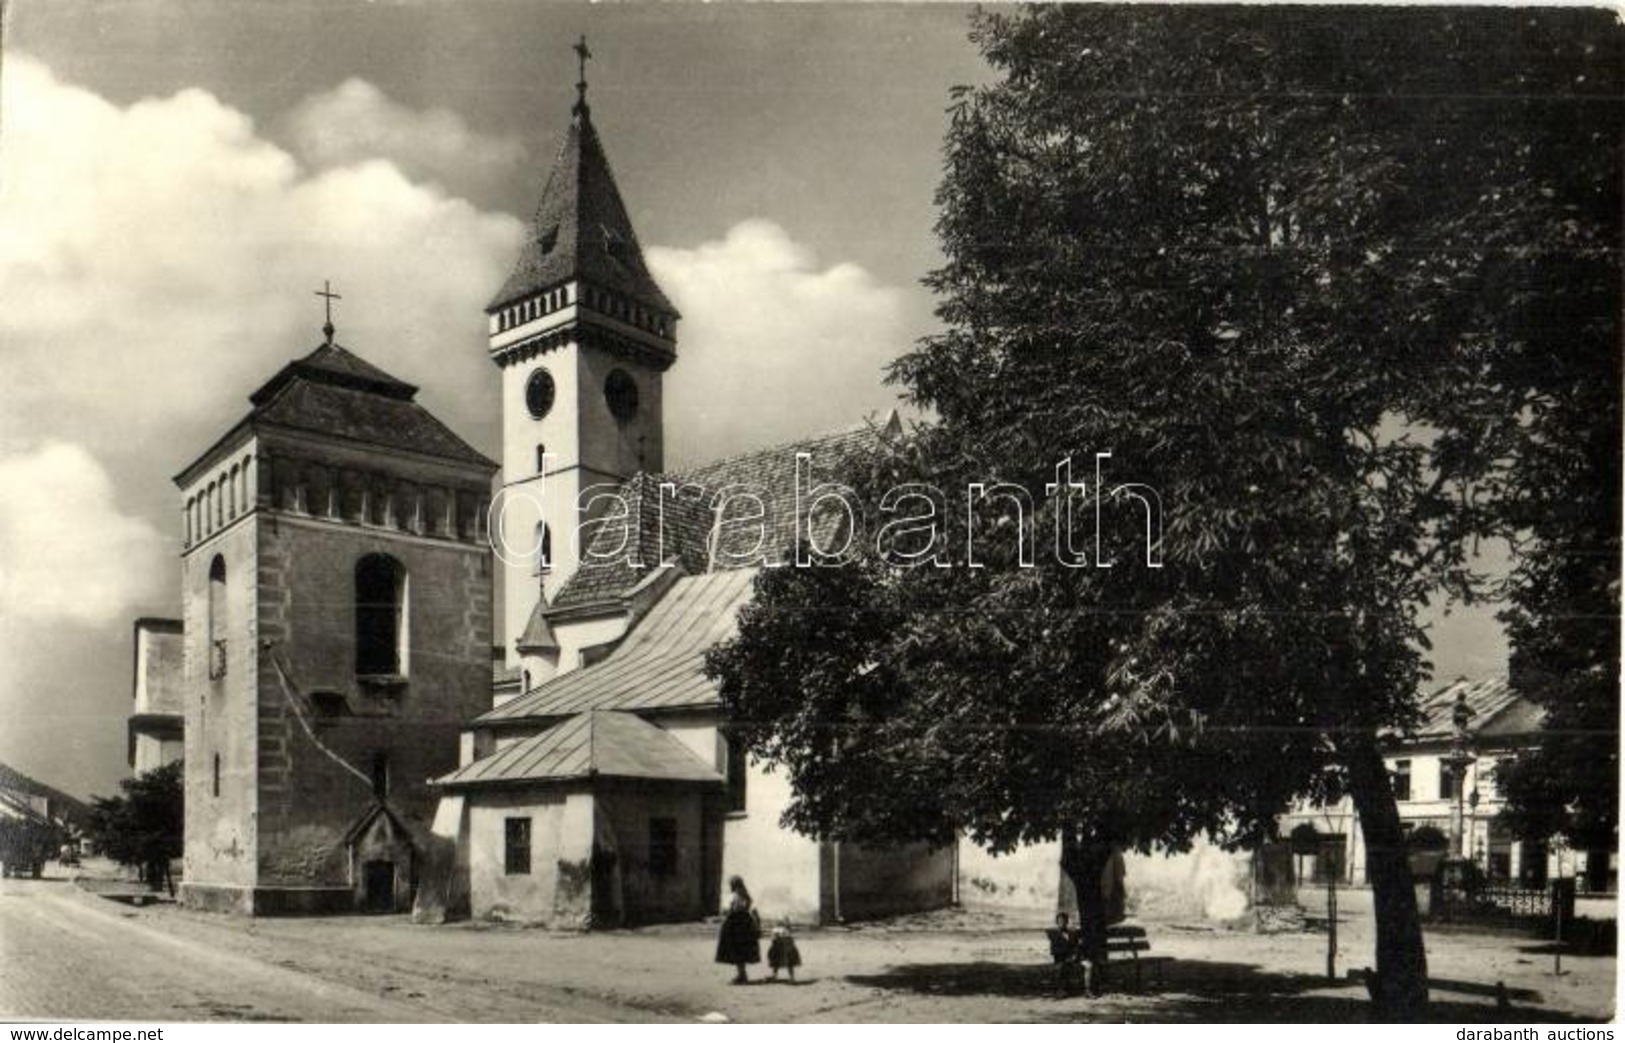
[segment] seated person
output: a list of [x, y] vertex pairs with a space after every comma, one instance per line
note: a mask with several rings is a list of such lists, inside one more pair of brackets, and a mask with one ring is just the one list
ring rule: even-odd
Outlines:
[[1069, 927], [1069, 914], [1060, 911], [1055, 918], [1055, 927], [1046, 931], [1053, 960], [1056, 964], [1074, 962], [1082, 955], [1079, 946], [1080, 938], [1078, 933]]

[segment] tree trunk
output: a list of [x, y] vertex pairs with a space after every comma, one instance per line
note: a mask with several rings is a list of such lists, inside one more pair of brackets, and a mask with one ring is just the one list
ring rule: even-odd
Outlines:
[[1427, 968], [1420, 920], [1403, 831], [1386, 767], [1372, 737], [1364, 736], [1343, 745], [1351, 792], [1366, 846], [1366, 874], [1372, 890], [1376, 922], [1376, 971], [1369, 985], [1379, 1019], [1386, 1022], [1416, 1021], [1424, 1014], [1428, 1003]]
[[1078, 903], [1080, 944], [1084, 955], [1096, 969], [1092, 980], [1099, 983], [1105, 963], [1109, 916], [1101, 886], [1102, 877], [1115, 851], [1114, 845], [1066, 831], [1062, 836], [1061, 868], [1072, 882]]

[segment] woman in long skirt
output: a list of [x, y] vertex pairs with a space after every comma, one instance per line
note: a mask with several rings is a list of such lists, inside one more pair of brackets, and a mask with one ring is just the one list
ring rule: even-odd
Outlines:
[[747, 983], [746, 965], [761, 963], [759, 931], [751, 897], [741, 877], [734, 876], [729, 879], [730, 898], [726, 914], [720, 928], [715, 962], [734, 965], [737, 969], [733, 984]]

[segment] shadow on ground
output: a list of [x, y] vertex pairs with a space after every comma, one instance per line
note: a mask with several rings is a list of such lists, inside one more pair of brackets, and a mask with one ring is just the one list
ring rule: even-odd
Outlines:
[[[1318, 975], [1289, 975], [1260, 971], [1256, 965], [1198, 960], [1171, 961], [1162, 987], [1148, 982], [1143, 992], [1132, 990], [1132, 970], [1114, 968], [1117, 975], [1100, 997], [1087, 997], [1079, 989], [1060, 990], [1053, 966], [988, 962], [899, 965], [881, 974], [848, 976], [846, 980], [856, 986], [944, 997], [999, 997], [1015, 999], [1066, 1001], [1064, 1009], [1030, 1011], [1031, 1020], [1043, 1022], [1224, 1022], [1357, 1023], [1375, 1020], [1365, 985], [1348, 979], [1333, 983]], [[1516, 1004], [1500, 1010], [1491, 1002], [1467, 1002], [1436, 994], [1426, 1020], [1439, 1023], [1590, 1023], [1588, 1019], [1550, 1008]]]

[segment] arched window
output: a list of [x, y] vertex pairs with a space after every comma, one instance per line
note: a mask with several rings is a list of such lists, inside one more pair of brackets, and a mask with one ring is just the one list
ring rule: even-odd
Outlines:
[[208, 624], [207, 628], [209, 673], [209, 679], [217, 679], [225, 676], [227, 669], [227, 570], [222, 556], [216, 555], [211, 561], [208, 586]]
[[189, 547], [196, 540], [196, 536], [193, 522], [195, 513], [195, 500], [188, 497], [185, 506], [183, 518], [184, 544]]
[[228, 501], [229, 517], [234, 518], [238, 515], [239, 508], [238, 493], [240, 486], [240, 469], [235, 464], [231, 470], [228, 491]]
[[356, 674], [361, 675], [402, 675], [406, 673], [407, 653], [406, 570], [396, 559], [384, 554], [369, 554], [358, 561], [355, 567]]
[[533, 575], [543, 575], [549, 570], [551, 559], [551, 531], [544, 521], [538, 521], [535, 527], [533, 541], [533, 549], [535, 556]]

